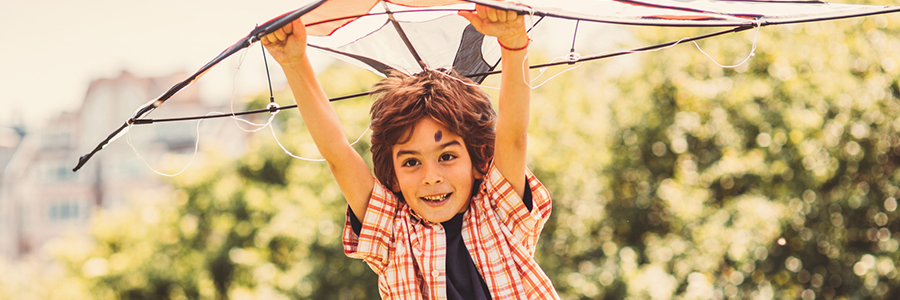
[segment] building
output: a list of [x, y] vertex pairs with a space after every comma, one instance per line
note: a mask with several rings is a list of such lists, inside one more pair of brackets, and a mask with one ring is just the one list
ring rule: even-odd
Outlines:
[[[96, 209], [113, 209], [127, 205], [137, 192], [170, 188], [162, 176], [154, 173], [148, 166], [160, 167], [175, 165], [186, 166], [194, 153], [197, 130], [200, 130], [201, 148], [227, 149], [229, 155], [236, 156], [243, 152], [246, 133], [236, 128], [231, 121], [178, 122], [131, 126], [128, 135], [115, 141], [99, 152], [79, 172], [71, 172], [80, 156], [89, 152], [112, 131], [120, 126], [140, 106], [161, 94], [177, 82], [187, 77], [184, 73], [152, 78], [139, 77], [124, 71], [114, 78], [97, 79], [91, 82], [81, 107], [75, 112], [61, 113], [40, 131], [14, 134], [0, 131], [0, 166], [6, 165], [0, 178], [0, 255], [15, 258], [35, 252], [47, 241], [68, 232], [86, 233], [90, 217]], [[202, 115], [218, 109], [202, 102], [197, 87], [191, 87], [180, 92], [170, 99], [163, 110], [155, 111], [151, 116], [155, 118]]]
[[[17, 149], [25, 133], [23, 127], [0, 127], [0, 199], [4, 199], [2, 195], [4, 190], [2, 188], [8, 180], [4, 175], [3, 171], [11, 161], [13, 155]], [[16, 219], [12, 217], [14, 212], [12, 203], [7, 201], [0, 201], [0, 253], [12, 253], [15, 249], [12, 242], [5, 243], [1, 241], [12, 241], [14, 233], [12, 229], [16, 226]]]

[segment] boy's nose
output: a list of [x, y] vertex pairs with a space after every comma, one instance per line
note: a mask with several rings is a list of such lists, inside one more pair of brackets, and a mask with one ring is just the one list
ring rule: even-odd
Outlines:
[[438, 169], [438, 167], [431, 164], [426, 163], [424, 166], [424, 170], [423, 185], [427, 185], [426, 186], [439, 184], [443, 182], [443, 178]]

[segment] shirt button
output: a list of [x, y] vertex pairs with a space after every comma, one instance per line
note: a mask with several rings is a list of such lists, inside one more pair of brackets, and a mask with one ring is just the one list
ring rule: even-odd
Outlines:
[[440, 273], [441, 272], [437, 270], [433, 270], [431, 273], [433, 277], [437, 278], [438, 276], [439, 278]]

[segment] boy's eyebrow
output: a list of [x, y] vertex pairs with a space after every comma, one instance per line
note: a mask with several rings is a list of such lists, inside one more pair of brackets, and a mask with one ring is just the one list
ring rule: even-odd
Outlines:
[[[403, 155], [414, 155], [419, 154], [419, 151], [413, 150], [399, 150], [396, 155], [396, 157], [399, 157]], [[452, 140], [450, 141], [442, 144], [437, 148], [442, 149], [444, 149], [451, 146], [456, 145], [461, 146], [460, 142], [456, 140]]]

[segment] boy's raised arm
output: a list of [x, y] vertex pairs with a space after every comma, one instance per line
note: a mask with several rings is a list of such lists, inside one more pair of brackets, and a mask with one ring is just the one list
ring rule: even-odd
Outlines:
[[485, 35], [497, 37], [501, 46], [502, 68], [495, 147], [494, 163], [503, 176], [508, 179], [519, 196], [523, 196], [526, 187], [525, 176], [525, 158], [527, 146], [527, 131], [530, 115], [530, 96], [529, 75], [527, 71], [527, 48], [530, 41], [525, 30], [524, 17], [513, 11], [507, 11], [476, 5], [476, 12], [460, 11], [459, 14], [469, 20], [475, 28]]
[[299, 19], [260, 39], [269, 52], [282, 67], [301, 114], [318, 149], [329, 165], [331, 171], [358, 220], [363, 220], [374, 183], [374, 178], [361, 156], [350, 146], [337, 115], [317, 79], [306, 54], [306, 36], [305, 27]]

